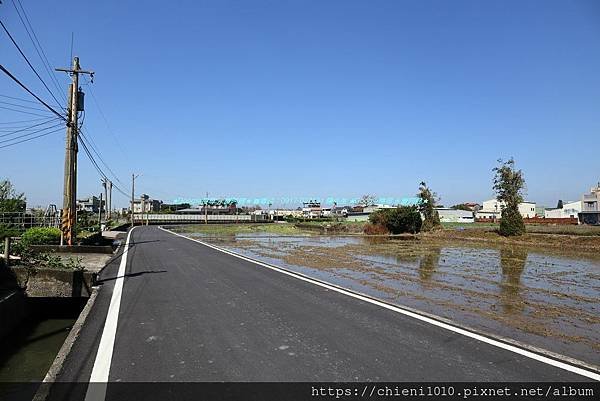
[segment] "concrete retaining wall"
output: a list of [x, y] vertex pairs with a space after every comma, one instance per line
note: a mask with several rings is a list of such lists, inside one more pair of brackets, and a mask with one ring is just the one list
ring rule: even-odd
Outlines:
[[33, 251], [40, 252], [46, 252], [69, 253], [93, 253], [112, 254], [114, 251], [112, 246], [108, 245], [105, 246], [89, 245], [63, 246], [57, 245], [31, 245], [30, 247]]
[[11, 269], [15, 274], [19, 285], [25, 292], [28, 297], [90, 297], [93, 283], [95, 281], [96, 273], [74, 270], [43, 268], [32, 268], [16, 266]]

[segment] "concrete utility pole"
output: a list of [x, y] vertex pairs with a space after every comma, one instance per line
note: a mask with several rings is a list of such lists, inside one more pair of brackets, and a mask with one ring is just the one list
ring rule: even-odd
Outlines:
[[135, 184], [135, 179], [140, 176], [132, 173], [132, 183], [131, 202], [131, 228], [135, 227], [134, 226], [134, 204]]
[[[146, 194], [142, 194], [140, 198], [141, 202], [141, 225], [148, 225], [150, 208], [151, 206], [150, 202], [146, 202], [150, 200], [149, 196]], [[145, 224], [144, 222], [145, 219]]]
[[112, 189], [113, 185], [112, 181], [108, 180], [108, 202], [107, 219], [110, 220], [112, 216]]
[[73, 60], [72, 68], [57, 68], [56, 71], [61, 71], [69, 73], [72, 79], [69, 89], [69, 103], [67, 106], [67, 119], [66, 148], [64, 170], [64, 180], [63, 203], [61, 228], [62, 234], [62, 243], [69, 245], [73, 245], [75, 222], [76, 224], [76, 201], [77, 167], [78, 137], [78, 111], [83, 110], [83, 106], [79, 104], [79, 89], [78, 80], [79, 74], [89, 74], [93, 77], [93, 72], [81, 70], [78, 57], [74, 57]]
[[99, 198], [100, 198], [99, 211], [99, 223], [100, 231], [102, 231], [102, 207], [103, 197], [101, 192]]
[[209, 204], [208, 197], [208, 192], [206, 192], [206, 196], [205, 207], [205, 224], [208, 224], [208, 212], [207, 214], [208, 208], [208, 202]]
[[[103, 188], [104, 188], [104, 193], [105, 205], [107, 205], [108, 199], [108, 184], [109, 180], [106, 178], [102, 178], [101, 180]], [[106, 208], [105, 209], [105, 220], [109, 219], [107, 218], [108, 214]]]

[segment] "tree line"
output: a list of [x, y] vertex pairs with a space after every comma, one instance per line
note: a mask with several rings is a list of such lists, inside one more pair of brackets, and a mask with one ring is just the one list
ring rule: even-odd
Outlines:
[[[378, 210], [369, 216], [369, 223], [365, 228], [365, 234], [384, 234], [417, 233], [423, 231], [431, 231], [442, 227], [437, 209], [440, 198], [430, 189], [423, 180], [419, 186], [417, 196], [419, 200], [418, 204], [413, 206], [399, 206], [395, 208]], [[493, 175], [493, 189], [496, 194], [496, 199], [504, 205], [501, 212], [500, 226], [498, 232], [504, 236], [510, 236], [521, 235], [525, 233], [525, 224], [517, 206], [524, 201], [525, 181], [523, 171], [516, 168], [514, 158], [504, 161], [499, 158], [497, 166], [492, 169]], [[464, 210], [470, 210], [467, 205], [459, 204], [452, 208]], [[365, 201], [375, 198], [364, 196]]]

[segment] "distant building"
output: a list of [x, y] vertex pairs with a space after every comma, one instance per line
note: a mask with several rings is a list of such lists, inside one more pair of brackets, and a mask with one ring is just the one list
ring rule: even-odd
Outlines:
[[271, 220], [277, 221], [281, 221], [285, 220], [286, 217], [301, 218], [303, 215], [301, 210], [281, 209], [273, 209], [275, 210], [270, 210], [268, 213]]
[[322, 217], [321, 216], [322, 210], [320, 202], [315, 201], [303, 202], [302, 212], [302, 216], [305, 218], [309, 218], [309, 219]]
[[220, 206], [207, 206], [209, 207], [201, 206], [198, 206], [189, 208], [177, 210], [175, 213], [178, 214], [192, 214], [205, 215], [203, 214], [212, 215], [233, 215], [237, 212], [235, 208], [231, 208]]
[[346, 221], [351, 222], [365, 222], [369, 220], [369, 217], [371, 213], [363, 212], [349, 212], [346, 217]]
[[441, 222], [464, 223], [474, 223], [474, 213], [473, 211], [453, 209], [449, 208], [436, 208]]
[[346, 221], [357, 222], [368, 221], [370, 214], [379, 210], [386, 209], [395, 209], [397, 206], [385, 205], [372, 205], [370, 206], [356, 206], [346, 213], [347, 218]]
[[591, 188], [590, 192], [582, 195], [582, 210], [578, 215], [580, 223], [585, 224], [600, 225], [600, 181], [596, 187]]
[[536, 212], [536, 217], [545, 217], [545, 211], [551, 208], [546, 208], [545, 206], [541, 205], [536, 205], [536, 209], [535, 214]]
[[[454, 206], [453, 207], [453, 208], [457, 208], [465, 210], [467, 209], [473, 211], [479, 211], [477, 210], [481, 209], [481, 205], [479, 203], [471, 202], [463, 202], [465, 203], [458, 204]], [[443, 206], [440, 207], [443, 208]]]
[[134, 213], [160, 212], [162, 201], [153, 199], [147, 195], [143, 195], [139, 198], [134, 200], [133, 205], [133, 209]]
[[260, 206], [256, 205], [257, 206], [241, 206], [239, 209], [239, 213], [242, 214], [251, 214], [255, 211], [257, 210], [261, 210]]
[[348, 213], [352, 211], [352, 206], [334, 206], [332, 209], [332, 214], [336, 216], [346, 217], [348, 214]]
[[163, 212], [174, 212], [179, 210], [186, 209], [191, 207], [192, 206], [188, 203], [173, 204], [161, 203], [160, 207], [160, 211]]
[[385, 209], [394, 209], [397, 207], [395, 206], [387, 205], [383, 204], [379, 204], [377, 205], [372, 205], [363, 207], [362, 210], [363, 212], [370, 213], [380, 210]]
[[478, 211], [480, 208], [481, 210], [481, 205], [478, 203], [470, 202], [465, 203], [463, 204], [468, 207], [471, 211]]
[[562, 208], [549, 208], [545, 209], [543, 218], [577, 218], [579, 213], [582, 211], [582, 201], [573, 201], [571, 202], [564, 202]]
[[[501, 213], [505, 206], [505, 202], [501, 202], [496, 199], [492, 199], [483, 202], [482, 208], [476, 212], [475, 219], [497, 220], [501, 218]], [[519, 212], [523, 218], [534, 218], [536, 215], [536, 202], [530, 202], [526, 201], [518, 204]]]
[[332, 208], [322, 208], [321, 211], [321, 217], [327, 218], [332, 216]]
[[98, 213], [101, 207], [103, 212], [105, 208], [105, 200], [100, 201], [100, 198], [95, 196], [89, 196], [88, 198], [80, 199], [76, 200], [77, 211], [84, 211], [94, 213]]

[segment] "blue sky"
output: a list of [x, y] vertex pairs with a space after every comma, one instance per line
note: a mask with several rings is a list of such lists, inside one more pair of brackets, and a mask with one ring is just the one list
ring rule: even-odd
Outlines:
[[[366, 193], [389, 197], [413, 196], [423, 179], [449, 204], [492, 198], [492, 170], [498, 158], [514, 157], [525, 173], [528, 199], [553, 207], [558, 199], [577, 199], [600, 179], [600, 3], [596, 1], [352, 1], [147, 1], [80, 1], [74, 10], [68, 2], [21, 1], [53, 67], [69, 64], [71, 32], [75, 35], [74, 55], [80, 56], [82, 67], [97, 72], [92, 89], [108, 121], [109, 129], [89, 93], [89, 84], [82, 87], [87, 94], [85, 129], [122, 183], [116, 183], [129, 193], [131, 172], [141, 173], [137, 190], [166, 201], [179, 197], [198, 198], [205, 195], [231, 197], [357, 197]], [[62, 202], [64, 139], [63, 132], [0, 150], [0, 177], [7, 177], [28, 196], [30, 206]], [[47, 100], [49, 96], [2, 31], [0, 49], [2, 64]], [[39, 71], [44, 70], [10, 0], [0, 6], [0, 17]], [[101, 192], [99, 176], [80, 151], [79, 196]], [[28, 99], [28, 95], [3, 76], [0, 80], [0, 94]], [[0, 109], [0, 123], [36, 117]], [[126, 206], [126, 197], [114, 194], [116, 205]], [[56, 75], [66, 92], [67, 76]]]

